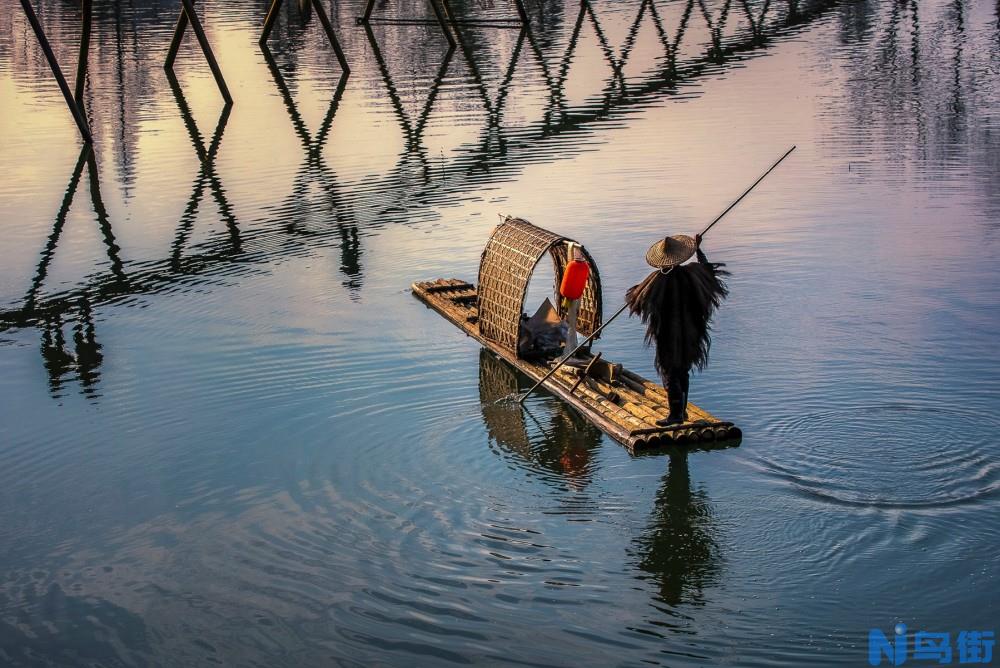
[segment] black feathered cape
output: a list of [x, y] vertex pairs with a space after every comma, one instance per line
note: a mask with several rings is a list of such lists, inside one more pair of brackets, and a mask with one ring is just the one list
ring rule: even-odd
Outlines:
[[668, 273], [655, 270], [641, 282], [626, 291], [626, 302], [632, 314], [638, 314], [647, 327], [645, 340], [656, 345], [655, 365], [660, 375], [665, 377], [671, 369], [704, 369], [707, 364], [711, 340], [710, 320], [715, 310], [729, 293], [723, 278], [729, 274], [722, 263], [710, 263], [699, 247], [697, 254], [698, 262], [676, 267]]

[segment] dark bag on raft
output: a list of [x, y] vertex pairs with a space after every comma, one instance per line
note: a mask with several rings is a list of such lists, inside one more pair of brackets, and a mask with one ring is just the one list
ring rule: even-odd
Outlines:
[[550, 300], [546, 298], [533, 316], [529, 318], [522, 313], [521, 319], [518, 344], [518, 356], [523, 359], [549, 359], [561, 355], [563, 351], [568, 332], [568, 325], [560, 319], [559, 315]]

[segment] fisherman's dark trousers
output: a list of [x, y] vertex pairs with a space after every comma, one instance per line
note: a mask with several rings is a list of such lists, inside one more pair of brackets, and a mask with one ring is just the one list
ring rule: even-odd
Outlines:
[[669, 405], [671, 417], [682, 417], [686, 410], [690, 374], [688, 368], [670, 368], [664, 379], [664, 385], [668, 393]]

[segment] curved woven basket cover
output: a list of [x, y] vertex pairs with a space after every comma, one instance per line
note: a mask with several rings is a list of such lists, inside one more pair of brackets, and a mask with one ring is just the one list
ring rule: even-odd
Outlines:
[[[482, 254], [478, 280], [479, 326], [481, 334], [516, 353], [520, 323], [529, 281], [536, 265], [543, 255], [548, 252], [552, 258], [555, 274], [554, 292], [558, 297], [558, 285], [567, 262], [567, 243], [572, 240], [536, 226], [522, 219], [509, 217], [494, 230]], [[580, 246], [592, 269], [580, 302], [577, 329], [586, 337], [601, 325], [602, 311], [600, 279], [596, 264], [587, 251]]]

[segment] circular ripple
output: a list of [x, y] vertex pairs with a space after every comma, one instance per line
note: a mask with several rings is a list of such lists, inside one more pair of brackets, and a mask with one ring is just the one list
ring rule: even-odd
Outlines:
[[1000, 491], [1000, 464], [996, 460], [996, 434], [1000, 432], [1000, 424], [995, 417], [956, 409], [935, 408], [903, 404], [886, 404], [808, 414], [767, 427], [778, 449], [750, 454], [752, 463], [762, 471], [787, 482], [804, 495], [835, 504], [887, 508], [931, 508], [965, 504], [982, 500]]

